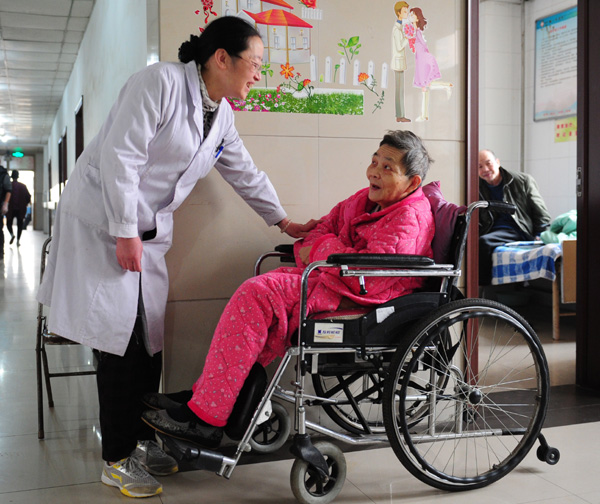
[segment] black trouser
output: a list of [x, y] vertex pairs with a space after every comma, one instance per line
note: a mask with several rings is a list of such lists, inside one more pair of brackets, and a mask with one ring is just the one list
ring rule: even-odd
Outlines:
[[141, 420], [141, 414], [146, 408], [141, 401], [142, 395], [148, 392], [158, 392], [162, 366], [162, 352], [158, 352], [152, 357], [148, 355], [144, 343], [142, 317], [138, 314], [128, 347], [123, 357], [99, 351], [94, 351], [98, 359], [97, 380], [102, 440], [102, 457], [105, 461], [114, 462], [129, 456], [136, 446], [138, 440], [155, 439], [155, 431]]
[[9, 211], [6, 216], [7, 222], [7, 228], [12, 238], [13, 234], [12, 227], [13, 219], [16, 219], [17, 225], [17, 241], [19, 241], [23, 230], [23, 218], [21, 218], [19, 212], [15, 211]]
[[528, 240], [532, 239], [525, 237], [519, 231], [508, 228], [499, 228], [479, 237], [479, 285], [482, 286], [490, 285], [492, 278], [492, 254], [495, 248], [510, 242]]
[[3, 232], [4, 222], [4, 217], [0, 212], [0, 257], [2, 257], [4, 253], [4, 236]]

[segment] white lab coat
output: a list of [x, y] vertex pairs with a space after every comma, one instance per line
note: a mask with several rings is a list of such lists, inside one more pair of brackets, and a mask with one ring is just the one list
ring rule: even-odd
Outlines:
[[[233, 112], [226, 101], [217, 109], [210, 132], [204, 140], [202, 102], [196, 64], [158, 63], [133, 75], [125, 85], [101, 130], [80, 156], [59, 202], [46, 269], [37, 299], [51, 308], [48, 320], [50, 331], [93, 348], [122, 356], [127, 348], [136, 317], [140, 282], [147, 323], [149, 349], [153, 354], [163, 349], [164, 319], [168, 289], [168, 276], [164, 256], [172, 244], [173, 213], [190, 193], [198, 180], [206, 176], [214, 166], [241, 197], [271, 226], [287, 216], [266, 174], [258, 171], [235, 129]], [[139, 237], [155, 228], [157, 236], [143, 243], [141, 283], [139, 273], [122, 270], [116, 259], [116, 237]]]

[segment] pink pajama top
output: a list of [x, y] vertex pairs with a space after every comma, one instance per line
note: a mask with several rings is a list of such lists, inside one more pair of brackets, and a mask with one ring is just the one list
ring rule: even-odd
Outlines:
[[[429, 201], [420, 187], [409, 196], [385, 209], [371, 213], [377, 205], [368, 199], [369, 188], [362, 189], [352, 196], [336, 205], [317, 227], [313, 229], [307, 237], [295, 243], [294, 250], [297, 265], [304, 267], [298, 254], [301, 247], [312, 246], [309, 261], [326, 260], [329, 255], [339, 253], [411, 254], [432, 257], [431, 243], [435, 232], [434, 220]], [[425, 278], [411, 277], [398, 277], [394, 278], [374, 277], [366, 279], [367, 295], [359, 295], [360, 288], [357, 277], [340, 278], [338, 268], [324, 268], [317, 272], [318, 281], [310, 293], [311, 298], [324, 296], [330, 299], [332, 295], [338, 297], [340, 302], [344, 296], [362, 305], [373, 305], [380, 304], [396, 297], [408, 294], [423, 285]]]

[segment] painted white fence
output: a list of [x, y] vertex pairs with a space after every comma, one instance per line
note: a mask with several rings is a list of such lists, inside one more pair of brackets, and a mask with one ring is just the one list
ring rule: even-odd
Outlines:
[[[381, 64], [380, 74], [375, 73], [376, 64], [371, 60], [367, 62], [366, 69], [361, 68], [361, 64], [360, 60], [356, 59], [352, 61], [352, 67], [350, 71], [348, 61], [344, 56], [340, 58], [338, 63], [331, 57], [326, 57], [324, 63], [324, 69], [320, 74], [317, 59], [313, 54], [310, 58], [310, 79], [314, 82], [318, 82], [322, 73], [324, 83], [337, 83], [343, 85], [347, 84], [347, 75], [351, 70], [351, 83], [357, 87], [359, 84], [358, 77], [360, 73], [367, 73], [369, 76], [367, 83], [371, 85], [372, 81], [371, 75], [375, 77], [378, 86], [382, 89], [388, 89], [389, 64], [385, 62]], [[339, 65], [336, 71], [335, 67], [337, 63]]]
[[312, 8], [302, 7], [301, 16], [304, 19], [322, 20], [323, 18], [323, 13], [322, 9]]

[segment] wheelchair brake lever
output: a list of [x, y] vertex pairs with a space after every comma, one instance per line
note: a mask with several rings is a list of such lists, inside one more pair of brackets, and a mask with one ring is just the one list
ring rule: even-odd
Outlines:
[[364, 276], [359, 276], [360, 294], [361, 295], [366, 295], [368, 292], [366, 288]]

